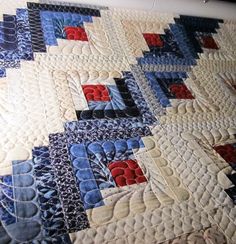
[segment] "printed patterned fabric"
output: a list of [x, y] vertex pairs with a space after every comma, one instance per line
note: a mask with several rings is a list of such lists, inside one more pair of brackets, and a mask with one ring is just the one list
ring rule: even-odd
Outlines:
[[235, 90], [236, 80], [235, 21], [181, 15], [119, 9], [50, 0], [21, 1], [15, 0], [0, 0], [0, 211], [0, 243], [30, 243], [34, 244], [69, 243], [77, 244], [102, 243], [192, 243], [215, 244], [236, 243], [235, 205], [236, 201], [236, 105]]
[[33, 60], [33, 53], [31, 39], [31, 35], [29, 23], [29, 15], [27, 9], [17, 9], [15, 15], [3, 15], [3, 21], [0, 22], [0, 61], [0, 78], [6, 76], [6, 68], [19, 68], [20, 64], [20, 60]]

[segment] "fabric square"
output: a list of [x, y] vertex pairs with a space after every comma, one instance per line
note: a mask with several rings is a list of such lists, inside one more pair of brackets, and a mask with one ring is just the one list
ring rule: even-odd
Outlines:
[[65, 123], [65, 131], [68, 143], [73, 144], [78, 143], [76, 144], [82, 143], [86, 141], [106, 140], [123, 139], [135, 137], [141, 136], [140, 137], [152, 135], [151, 131], [150, 131], [149, 127], [145, 126], [141, 123], [139, 119], [135, 118], [123, 118], [125, 119], [107, 120], [103, 119], [99, 120], [75, 121]]
[[107, 87], [103, 85], [82, 85], [82, 88], [85, 95], [86, 99], [88, 102], [91, 101], [110, 101], [109, 93]]
[[228, 177], [235, 186], [236, 186], [236, 173], [232, 173], [234, 174], [228, 175]]
[[52, 165], [54, 169], [55, 173], [55, 181], [56, 181], [60, 199], [64, 213], [65, 217], [66, 224], [70, 230], [81, 230], [89, 227], [89, 225], [87, 217], [81, 197], [78, 188], [76, 184], [76, 179], [74, 175], [73, 168], [70, 161], [70, 157], [69, 152], [67, 146], [66, 136], [62, 133], [58, 133], [56, 134], [49, 134], [49, 151]]
[[160, 35], [159, 34], [149, 33], [143, 33], [143, 37], [144, 37], [146, 41], [148, 46], [153, 47], [157, 46], [158, 47], [162, 47], [164, 46], [164, 42], [162, 40]]
[[215, 146], [214, 148], [218, 154], [220, 154], [221, 157], [227, 162], [231, 164], [236, 164], [236, 143], [232, 144], [229, 144], [225, 145]]
[[50, 161], [49, 151], [48, 147], [38, 147], [33, 149], [32, 156], [33, 154], [33, 158], [32, 162], [34, 166], [34, 175], [36, 180], [37, 188], [37, 192], [39, 196], [38, 201], [39, 202], [43, 228], [46, 236], [56, 236], [61, 234], [66, 233], [67, 230], [65, 220], [64, 222], [65, 217], [63, 211], [61, 202], [59, 198], [59, 195], [55, 179], [55, 173], [52, 165]]
[[73, 13], [80, 14], [86, 16], [93, 16], [100, 17], [100, 10], [96, 8], [91, 8], [91, 6], [87, 7], [83, 6], [78, 6], [70, 5], [68, 6], [64, 4], [63, 5], [51, 4], [36, 3], [32, 2], [28, 2], [27, 5], [28, 9], [34, 10], [38, 10], [43, 11], [41, 10], [48, 11], [67, 13]]
[[225, 190], [225, 191], [233, 201], [234, 204], [236, 204], [236, 186], [229, 188]]
[[72, 163], [76, 178], [76, 181], [80, 191], [80, 195], [85, 209], [89, 209], [101, 206], [105, 205], [104, 204], [102, 200], [102, 196], [99, 189], [98, 185], [93, 173], [87, 153], [86, 148], [84, 144], [74, 144], [70, 146], [70, 154]]
[[177, 99], [194, 99], [194, 98], [191, 93], [186, 86], [187, 85], [181, 84], [171, 84], [169, 87], [169, 88], [171, 92], [175, 97]]
[[6, 76], [6, 68], [20, 68], [20, 60], [33, 60], [32, 42], [29, 24], [28, 15], [28, 11], [25, 9], [16, 9], [16, 15], [3, 15], [3, 21], [0, 22], [0, 40], [1, 38], [0, 45], [0, 78]]
[[16, 20], [16, 16], [12, 15], [3, 15], [3, 22], [0, 22], [0, 31], [3, 39], [0, 43], [0, 51], [4, 50], [11, 51], [16, 49], [17, 47], [17, 35], [16, 24], [17, 24]]
[[64, 30], [64, 24], [65, 26], [64, 19], [59, 19], [53, 18], [52, 21], [54, 31], [55, 35], [55, 38], [62, 39], [66, 39], [66, 34]]
[[88, 41], [88, 38], [84, 28], [80, 27], [72, 27], [68, 26], [64, 28], [66, 35], [66, 39], [69, 40], [73, 40]]
[[112, 162], [108, 164], [108, 167], [116, 183], [116, 185], [120, 187], [128, 185], [137, 184], [142, 183], [147, 181], [147, 180], [138, 164], [136, 160], [123, 160], [125, 161], [120, 161]]
[[14, 205], [14, 201], [11, 199], [14, 199], [13, 191], [13, 187], [12, 176], [8, 175], [10, 176], [1, 176], [0, 179], [0, 218], [1, 222], [5, 225], [9, 225], [15, 223], [16, 221]]
[[215, 41], [212, 36], [203, 36], [202, 39], [202, 45], [204, 48], [213, 49], [219, 49]]
[[0, 78], [2, 78], [6, 76], [6, 70], [4, 68], [0, 68]]
[[219, 48], [216, 43], [213, 37], [212, 36], [212, 35], [205, 33], [198, 33], [197, 32], [196, 37], [199, 42], [201, 46], [201, 47], [209, 49], [214, 49], [218, 50]]

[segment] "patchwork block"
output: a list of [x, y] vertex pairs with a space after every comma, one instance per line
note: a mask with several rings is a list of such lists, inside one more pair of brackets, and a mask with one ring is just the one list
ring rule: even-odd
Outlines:
[[160, 34], [161, 35], [155, 34], [154, 40], [156, 41], [152, 41], [150, 44], [150, 39], [147, 39], [147, 35], [144, 33], [143, 35], [147, 43], [150, 50], [149, 52], [144, 52], [144, 59], [151, 59], [156, 57], [162, 59], [169, 58], [173, 58], [177, 57], [179, 58], [183, 58], [183, 54], [179, 48], [177, 43], [174, 39], [173, 34], [169, 31], [171, 30], [165, 30], [165, 34], [164, 35]]
[[87, 41], [87, 35], [83, 27], [83, 23], [86, 22], [92, 22], [92, 20], [91, 16], [82, 15], [77, 13], [65, 12], [57, 11], [55, 12], [51, 11], [47, 11], [41, 10], [40, 13], [41, 24], [44, 35], [45, 44], [48, 45], [58, 45], [57, 40], [58, 39], [66, 39], [71, 40], [73, 35], [74, 37], [76, 32], [77, 40]]
[[184, 78], [185, 80], [188, 76], [186, 73], [182, 72], [162, 72], [164, 73], [158, 72], [145, 72], [145, 75], [151, 88], [152, 88], [155, 94], [157, 99], [163, 107], [167, 107], [172, 105], [171, 104], [170, 99], [194, 99], [194, 97], [193, 96], [184, 83]]
[[[73, 144], [69, 146], [71, 158], [77, 182], [78, 188], [80, 189], [80, 193], [85, 209], [90, 209], [105, 205], [104, 204], [102, 196], [101, 191], [108, 188], [112, 188], [116, 186], [115, 181], [112, 176], [113, 176], [109, 169], [110, 169], [109, 162], [119, 160], [125, 160], [130, 158], [133, 154], [132, 149], [137, 149], [144, 146], [143, 145], [139, 138], [131, 138], [129, 139], [111, 140], [91, 142], [84, 143], [78, 144]], [[136, 173], [140, 173], [138, 169]], [[142, 177], [140, 176], [140, 182]]]
[[[111, 95], [112, 96], [111, 101], [111, 109], [97, 110], [99, 109], [84, 111], [77, 111], [77, 115], [78, 119], [82, 119], [103, 118], [110, 118], [112, 119], [122, 117], [136, 117], [140, 115], [139, 111], [132, 97], [125, 81], [125, 80], [116, 78], [115, 81], [117, 89], [116, 91], [119, 95], [118, 96], [114, 96], [115, 91], [112, 87], [108, 90], [112, 90]], [[96, 98], [96, 90], [94, 93], [94, 100], [98, 100], [99, 99], [104, 101], [110, 99], [108, 95], [108, 92], [106, 91], [102, 93], [103, 97], [98, 98], [99, 94]], [[125, 107], [122, 111], [122, 109], [115, 109], [118, 107], [117, 103], [122, 103], [126, 106]], [[85, 94], [88, 101], [88, 98], [89, 94]], [[86, 92], [85, 88], [83, 92]], [[115, 106], [112, 105], [115, 104]]]
[[[133, 75], [131, 72], [122, 72], [122, 74], [117, 74], [112, 76], [108, 79], [94, 79], [91, 75], [91, 81], [88, 76], [82, 77], [85, 71], [75, 70], [67, 73], [64, 73], [65, 77], [62, 82], [69, 88], [78, 120], [99, 119], [107, 119], [130, 118], [134, 117], [141, 118], [145, 124], [153, 124], [156, 120], [150, 111], [147, 104]], [[118, 78], [115, 76], [123, 76], [122, 78]], [[55, 79], [58, 84], [57, 77], [55, 78]], [[98, 71], [91, 71], [95, 73]]]
[[[155, 19], [150, 16], [150, 21], [146, 21], [147, 25], [142, 25], [143, 20], [140, 17], [140, 23], [136, 21], [132, 22], [127, 16], [127, 21], [121, 21], [130, 46], [128, 47], [133, 54], [136, 52], [139, 55], [135, 56], [139, 64], [143, 66], [146, 65], [196, 65], [196, 59], [198, 59], [198, 53], [203, 53], [202, 47], [205, 46], [205, 48], [211, 46], [211, 49], [219, 49], [210, 33], [216, 33], [222, 20], [214, 19], [208, 19], [211, 24], [206, 26], [207, 19], [198, 17], [193, 17], [181, 15], [181, 16], [174, 18], [168, 22], [160, 15], [157, 23], [158, 27], [156, 29], [152, 26]], [[134, 35], [139, 36], [140, 40], [136, 47], [131, 43], [133, 41]], [[114, 17], [120, 20], [126, 17], [117, 15]], [[145, 39], [146, 45], [141, 40]], [[141, 50], [134, 50], [134, 48], [139, 48]]]
[[[64, 39], [85, 42], [89, 42], [89, 34], [84, 25], [84, 23], [93, 23], [92, 17], [101, 18], [100, 10], [96, 8], [95, 9], [82, 7], [76, 7], [60, 5], [45, 4], [33, 3], [31, 2], [27, 4], [28, 9], [16, 9], [16, 15], [4, 15], [3, 21], [1, 23], [0, 27], [1, 31], [0, 56], [0, 70], [2, 70], [0, 77], [5, 77], [5, 68], [20, 68], [20, 60], [34, 60], [33, 52], [46, 52], [46, 45], [53, 46], [58, 46], [58, 39]], [[107, 41], [105, 41], [103, 36], [102, 40], [107, 47]], [[87, 29], [93, 29], [92, 26]]]

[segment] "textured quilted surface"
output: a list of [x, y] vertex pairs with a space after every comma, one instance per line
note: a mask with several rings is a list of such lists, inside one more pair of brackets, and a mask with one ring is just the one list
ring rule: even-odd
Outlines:
[[0, 207], [0, 243], [68, 243], [83, 244], [96, 243], [194, 243], [213, 244], [236, 243], [236, 108], [236, 21], [215, 19], [151, 12], [147, 12], [41, 0], [1, 0], [0, 5]]

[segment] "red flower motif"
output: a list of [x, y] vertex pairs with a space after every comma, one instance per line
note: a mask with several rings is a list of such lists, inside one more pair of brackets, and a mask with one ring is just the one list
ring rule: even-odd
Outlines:
[[107, 87], [103, 85], [82, 85], [82, 88], [85, 95], [87, 101], [110, 101], [109, 93]]
[[163, 47], [164, 43], [162, 40], [160, 35], [159, 34], [149, 33], [144, 33], [143, 35], [149, 47], [150, 46], [155, 47], [155, 46], [159, 47]]
[[87, 35], [84, 29], [85, 28], [79, 27], [65, 27], [64, 29], [66, 33], [66, 38], [69, 40], [73, 40], [88, 41]]
[[112, 162], [108, 164], [108, 167], [115, 181], [117, 186], [121, 187], [126, 185], [130, 185], [140, 183], [146, 182], [147, 180], [137, 162], [138, 161], [132, 160], [123, 160], [125, 161], [120, 161]]

